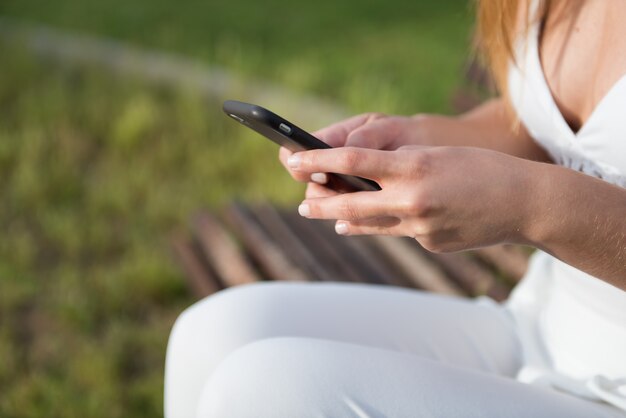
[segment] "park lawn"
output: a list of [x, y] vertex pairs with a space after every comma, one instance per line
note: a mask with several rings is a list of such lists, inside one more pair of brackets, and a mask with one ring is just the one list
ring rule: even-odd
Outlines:
[[17, 47], [0, 44], [0, 54], [13, 64], [3, 69], [0, 79], [0, 218], [3, 233], [0, 245], [0, 417], [152, 417], [162, 415], [163, 363], [168, 332], [177, 314], [193, 301], [185, 290], [183, 277], [171, 257], [167, 239], [174, 230], [184, 228], [191, 213], [202, 207], [219, 207], [232, 198], [251, 199], [265, 197], [279, 203], [296, 203], [303, 190], [284, 173], [276, 158], [276, 147], [235, 124], [223, 115], [218, 102], [197, 96], [192, 92], [158, 88], [86, 68], [62, 68], [35, 60]]
[[[217, 208], [234, 198], [251, 199], [267, 198], [278, 203], [294, 205], [301, 197], [302, 187], [291, 181], [275, 160], [276, 148], [222, 116], [218, 99], [200, 98], [196, 92], [158, 87], [107, 73], [95, 68], [59, 66], [37, 60], [19, 46], [0, 43], [0, 198], [0, 223], [3, 233], [0, 243], [0, 417], [124, 417], [161, 416], [162, 410], [163, 363], [168, 332], [177, 314], [192, 302], [177, 266], [170, 257], [168, 239], [173, 230], [184, 228], [190, 215], [200, 207]], [[80, 0], [2, 0], [0, 16], [127, 41], [138, 46], [166, 50], [224, 67], [245, 78], [270, 81], [300, 92], [325, 97], [353, 111], [374, 110], [390, 112], [448, 111], [450, 93], [459, 82], [469, 36], [469, 9], [466, 2], [398, 1], [384, 8], [379, 1], [335, 2], [328, 0], [298, 4], [282, 0], [262, 2], [171, 2], [163, 0], [110, 1]]]
[[27, 22], [43, 24], [93, 35], [110, 37], [146, 47], [177, 52], [204, 62], [224, 67], [245, 77], [271, 81], [294, 90], [326, 97], [356, 112], [373, 110], [387, 112], [413, 113], [419, 111], [444, 112], [449, 110], [449, 97], [452, 90], [459, 82], [463, 64], [467, 58], [472, 16], [469, 0], [453, 0], [438, 2], [427, 0], [397, 0], [387, 3], [376, 0], [328, 0], [306, 1], [276, 0], [255, 1], [247, 0], [214, 1], [124, 0], [3, 0], [0, 4], [0, 16]]

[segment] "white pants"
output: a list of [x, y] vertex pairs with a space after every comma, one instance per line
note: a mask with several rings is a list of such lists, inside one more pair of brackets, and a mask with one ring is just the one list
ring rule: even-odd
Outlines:
[[624, 417], [618, 410], [604, 404], [588, 401], [566, 394], [521, 383], [513, 379], [522, 362], [521, 349], [513, 321], [505, 308], [487, 299], [476, 301], [453, 298], [406, 289], [351, 283], [303, 283], [266, 282], [223, 290], [197, 303], [185, 311], [175, 323], [168, 346], [165, 381], [165, 414], [167, 418], [214, 417], [222, 418], [431, 417]]

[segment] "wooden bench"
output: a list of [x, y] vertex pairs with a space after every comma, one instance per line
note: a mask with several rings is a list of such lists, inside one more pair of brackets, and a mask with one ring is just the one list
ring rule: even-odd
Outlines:
[[184, 271], [190, 288], [196, 297], [201, 298], [227, 287], [268, 280], [363, 282], [420, 289], [444, 294], [468, 296], [487, 295], [499, 301], [504, 300], [527, 268], [528, 250], [513, 246], [498, 246], [464, 253], [434, 254], [425, 250], [414, 240], [407, 238], [376, 236], [343, 237], [334, 233], [334, 222], [307, 219], [299, 216], [295, 208], [277, 208], [268, 203], [251, 205], [235, 202], [218, 213], [201, 211], [192, 218], [192, 236], [180, 234], [173, 238], [174, 253]]

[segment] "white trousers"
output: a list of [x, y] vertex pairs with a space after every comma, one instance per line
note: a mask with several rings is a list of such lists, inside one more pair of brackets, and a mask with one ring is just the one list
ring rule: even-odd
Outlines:
[[185, 311], [175, 323], [168, 345], [165, 380], [165, 417], [171, 418], [214, 417], [220, 418], [461, 417], [624, 417], [619, 411], [605, 404], [588, 401], [550, 389], [536, 387], [516, 381], [514, 377], [523, 362], [520, 344], [513, 320], [505, 308], [487, 299], [476, 301], [446, 297], [414, 290], [353, 283], [305, 283], [265, 282], [227, 289], [200, 301]]

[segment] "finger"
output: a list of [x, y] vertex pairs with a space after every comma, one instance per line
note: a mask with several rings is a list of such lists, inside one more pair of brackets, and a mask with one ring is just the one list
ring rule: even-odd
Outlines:
[[380, 192], [355, 192], [351, 193], [346, 193], [333, 196], [318, 198], [304, 200], [298, 209], [300, 215], [308, 218], [317, 219], [334, 219], [355, 220], [385, 216], [393, 216], [393, 214], [398, 213], [392, 202], [381, 199]]
[[397, 150], [405, 150], [403, 151], [410, 150], [421, 150], [425, 149], [432, 148], [431, 146], [419, 145], [404, 145], [399, 147], [398, 146]]
[[303, 151], [295, 153], [287, 159], [287, 164], [292, 170], [309, 173], [321, 172], [332, 173], [336, 173], [359, 176], [378, 181], [385, 177], [389, 176], [394, 170], [394, 156], [393, 152], [350, 147], [344, 147], [332, 149]]
[[309, 176], [305, 174], [293, 170], [288, 166], [287, 161], [289, 157], [293, 154], [293, 152], [284, 147], [280, 147], [279, 152], [279, 159], [283, 165], [294, 179], [301, 182], [309, 182], [309, 181], [328, 186], [331, 188], [337, 188], [332, 185], [328, 175], [325, 173], [313, 173]]
[[334, 196], [339, 194], [339, 192], [324, 186], [314, 183], [308, 183], [305, 194], [306, 199], [312, 199], [326, 197]]
[[348, 135], [354, 130], [375, 120], [385, 117], [385, 115], [381, 113], [367, 113], [365, 114], [361, 114], [328, 126], [313, 133], [313, 135], [325, 142], [332, 147], [340, 147], [345, 146]]
[[384, 235], [401, 236], [406, 235], [401, 231], [399, 226], [401, 222], [400, 218], [386, 216], [384, 217], [380, 217], [361, 220], [348, 221], [344, 220], [337, 221], [335, 225], [335, 230], [337, 234], [344, 235]]
[[310, 181], [318, 184], [323, 185], [328, 183], [328, 175], [325, 173], [312, 173], [310, 176]]
[[390, 117], [374, 120], [357, 128], [348, 134], [346, 141], [344, 146], [350, 146], [367, 148], [385, 150], [391, 150], [396, 148], [395, 143], [402, 132], [401, 128], [405, 125], [398, 122], [398, 118]]
[[279, 149], [279, 159], [287, 169], [287, 160], [292, 154], [293, 156], [293, 152], [284, 147], [281, 146]]
[[287, 170], [294, 180], [301, 182], [308, 182], [310, 179], [310, 174], [296, 171], [290, 168], [287, 162], [289, 157], [293, 154], [293, 152], [284, 147], [280, 147], [279, 152], [279, 160]]

